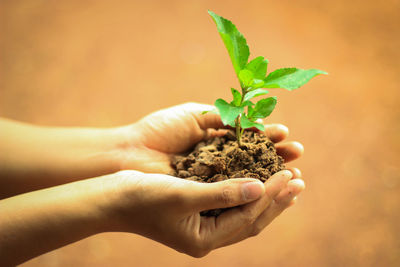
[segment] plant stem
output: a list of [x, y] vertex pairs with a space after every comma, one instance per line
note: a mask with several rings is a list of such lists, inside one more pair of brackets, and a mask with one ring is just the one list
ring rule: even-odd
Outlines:
[[[238, 115], [238, 116], [235, 121], [236, 135], [237, 140], [239, 148], [242, 144], [241, 139], [243, 132], [244, 129], [241, 128], [240, 123], [240, 116], [242, 115]], [[247, 89], [242, 87], [242, 95], [240, 103], [240, 105], [242, 104], [245, 96], [247, 92]]]
[[240, 114], [236, 119], [235, 123], [236, 129], [236, 136], [239, 148], [242, 145], [241, 140], [241, 135], [242, 131], [240, 130], [242, 130], [240, 126]]

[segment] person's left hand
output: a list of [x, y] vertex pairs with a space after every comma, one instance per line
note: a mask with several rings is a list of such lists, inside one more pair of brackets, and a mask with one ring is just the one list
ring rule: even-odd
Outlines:
[[[103, 177], [102, 178], [103, 197], [97, 202], [102, 204], [96, 210], [100, 211], [101, 224], [106, 231], [119, 231], [135, 233], [149, 238], [194, 257], [203, 257], [213, 250], [225, 246], [236, 243], [258, 234], [285, 210], [293, 204], [295, 198], [305, 187], [299, 173], [293, 173], [287, 170], [283, 170], [271, 176], [264, 184], [253, 178], [238, 178], [212, 183], [201, 183], [160, 174], [147, 174], [135, 171], [123, 171]], [[208, 217], [200, 216], [200, 212], [205, 210], [231, 207], [229, 209], [217, 217]]]
[[[204, 111], [212, 110], [214, 106], [195, 103], [187, 103], [155, 112], [143, 118], [136, 123], [119, 129], [124, 137], [119, 156], [121, 164], [121, 169], [134, 169], [139, 171], [155, 173], [168, 173], [171, 171], [170, 160], [171, 155], [177, 154], [187, 151], [198, 142], [210, 136], [221, 135], [225, 134], [224, 126], [219, 115], [213, 113], [201, 114]], [[303, 152], [303, 146], [297, 142], [285, 142], [276, 144], [277, 152], [288, 162], [300, 157]], [[267, 124], [265, 127], [265, 133], [273, 142], [277, 143], [285, 139], [288, 134], [288, 128], [280, 124]]]

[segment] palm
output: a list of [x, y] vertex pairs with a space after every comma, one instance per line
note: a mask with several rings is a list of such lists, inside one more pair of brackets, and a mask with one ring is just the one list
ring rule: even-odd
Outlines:
[[[153, 113], [127, 128], [129, 141], [123, 157], [122, 169], [133, 169], [145, 172], [160, 173], [169, 173], [171, 169], [170, 163], [171, 155], [178, 154], [187, 151], [197, 143], [206, 137], [207, 132], [210, 128], [218, 129], [223, 127], [220, 116], [212, 113], [201, 115], [202, 111], [213, 109], [213, 106], [193, 103], [176, 106]], [[278, 154], [282, 156], [286, 162], [291, 161], [299, 157], [303, 152], [303, 148], [301, 144], [297, 142], [287, 142], [278, 144], [276, 146]], [[274, 125], [266, 125], [266, 133], [273, 142], [278, 142], [284, 140], [288, 133], [287, 128], [282, 125], [276, 124]]]
[[146, 147], [164, 153], [179, 153], [183, 152], [204, 138], [206, 131], [200, 127], [198, 119], [201, 115], [201, 111], [204, 111], [204, 107], [202, 109], [196, 105], [193, 107], [186, 104], [159, 111], [151, 114], [147, 116], [137, 123], [142, 138], [142, 142]]
[[126, 162], [127, 168], [134, 168], [141, 171], [150, 172], [168, 173], [171, 169], [170, 164], [170, 156], [174, 154], [181, 153], [189, 149], [198, 142], [204, 138], [207, 132], [207, 128], [212, 127], [218, 128], [223, 126], [218, 116], [214, 114], [201, 115], [201, 111], [209, 110], [212, 106], [197, 104], [184, 104], [152, 113], [133, 125], [130, 130], [135, 137], [135, 151], [130, 151], [128, 160]]

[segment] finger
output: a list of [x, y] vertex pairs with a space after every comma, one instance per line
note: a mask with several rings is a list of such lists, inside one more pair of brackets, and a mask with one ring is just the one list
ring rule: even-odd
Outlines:
[[269, 224], [271, 223], [273, 219], [283, 212], [284, 210], [290, 206], [294, 198], [299, 194], [300, 194], [305, 187], [304, 182], [300, 179], [295, 179], [288, 182], [287, 188], [281, 191], [269, 208], [264, 211], [257, 219], [258, 220], [254, 223], [254, 227], [252, 235], [257, 234]]
[[297, 203], [297, 196], [295, 196], [290, 203], [289, 206], [290, 207]]
[[229, 245], [243, 240], [249, 237], [257, 235], [267, 226], [279, 215], [286, 209], [294, 204], [296, 200], [296, 195], [300, 193], [304, 187], [304, 183], [300, 182], [300, 179], [295, 179], [288, 182], [288, 186], [280, 192], [276, 198], [279, 198], [279, 201], [273, 201], [269, 207], [262, 213], [250, 227], [245, 228], [238, 234], [226, 242], [224, 245]]
[[247, 178], [239, 178], [235, 179], [229, 179], [224, 181], [212, 183], [194, 183], [191, 189], [186, 191], [188, 195], [186, 203], [191, 211], [201, 211], [213, 209], [232, 207], [245, 204], [260, 198], [265, 193], [265, 187], [263, 183], [257, 179]]
[[213, 234], [214, 243], [218, 247], [224, 246], [230, 240], [245, 228], [252, 224], [259, 216], [272, 202], [282, 189], [286, 187], [287, 182], [291, 179], [292, 175], [291, 171], [284, 170], [273, 175], [265, 184], [265, 194], [258, 200], [240, 207], [229, 210], [223, 213], [215, 219], [216, 228]]
[[291, 171], [293, 175], [292, 179], [301, 178], [302, 175], [301, 171], [297, 168], [293, 167], [289, 167], [289, 168], [286, 169], [290, 171]]
[[279, 193], [279, 194], [275, 199], [276, 202], [285, 204], [290, 203], [293, 199], [293, 198], [302, 192], [305, 188], [305, 184], [303, 180], [296, 178], [298, 179], [293, 179], [288, 182], [288, 186], [283, 190]]
[[[285, 126], [281, 124], [268, 124], [264, 125], [265, 130], [264, 132], [267, 136], [272, 142], [277, 143], [285, 139], [288, 135], [288, 128]], [[250, 127], [252, 128], [245, 129], [252, 131], [261, 133], [263, 131], [261, 131], [255, 127]], [[259, 119], [255, 121], [258, 123], [263, 124], [263, 123], [262, 119]], [[229, 128], [229, 125], [228, 127], [225, 128]]]
[[285, 126], [281, 124], [267, 124], [263, 126], [265, 127], [265, 133], [271, 141], [275, 143], [279, 142], [283, 140], [288, 136], [289, 132], [288, 128]]
[[212, 138], [225, 136], [229, 130], [227, 129], [216, 129], [211, 128], [207, 129], [207, 131], [205, 139], [210, 139]]
[[196, 103], [186, 103], [182, 105], [182, 108], [186, 111], [192, 114], [192, 115], [196, 120], [201, 129], [205, 130], [209, 128], [213, 128], [217, 129], [222, 128], [226, 128], [223, 124], [220, 115], [210, 112], [203, 114], [203, 112], [207, 111], [211, 111], [215, 109], [215, 107], [211, 105]]
[[197, 122], [201, 129], [205, 130], [209, 128], [213, 128], [217, 129], [222, 128], [227, 128], [222, 122], [220, 115], [212, 113], [201, 114], [197, 113], [199, 114], [193, 114], [194, 118], [195, 117]]
[[304, 152], [304, 148], [302, 144], [298, 142], [293, 141], [291, 142], [287, 142], [275, 145], [276, 149], [278, 155], [282, 156], [285, 160], [285, 162], [289, 162], [294, 160], [300, 157]]

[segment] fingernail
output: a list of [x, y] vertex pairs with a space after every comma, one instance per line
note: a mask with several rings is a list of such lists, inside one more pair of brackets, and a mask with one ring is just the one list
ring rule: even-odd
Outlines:
[[296, 188], [301, 188], [301, 190], [304, 190], [305, 188], [305, 184], [303, 180], [298, 178], [297, 179], [291, 180], [288, 182], [288, 185], [293, 186]]
[[293, 177], [294, 177], [298, 178], [302, 176], [302, 175], [301, 171], [297, 168], [293, 167], [294, 168], [290, 168], [289, 171], [291, 171], [293, 175]]
[[304, 152], [304, 146], [300, 143], [295, 141], [294, 143], [293, 141], [293, 146], [297, 147], [298, 151], [300, 151], [302, 155]]
[[259, 198], [263, 194], [265, 189], [263, 184], [260, 182], [250, 182], [242, 184], [242, 189], [244, 197], [247, 200], [254, 200]]
[[287, 128], [285, 125], [279, 124], [278, 123], [277, 127], [279, 131], [284, 132], [288, 134], [289, 132], [288, 126]]
[[289, 180], [293, 177], [293, 173], [291, 171], [287, 170], [282, 170], [280, 173], [281, 175], [285, 177], [285, 178]]

